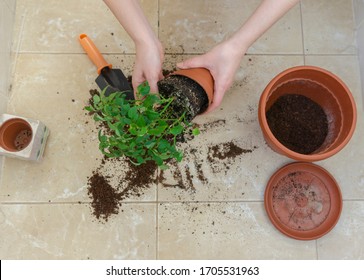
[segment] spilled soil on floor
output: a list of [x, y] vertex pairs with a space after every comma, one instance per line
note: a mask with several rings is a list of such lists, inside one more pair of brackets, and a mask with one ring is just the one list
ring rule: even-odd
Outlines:
[[[130, 197], [138, 197], [142, 195], [145, 189], [156, 183], [156, 177], [157, 165], [152, 162], [148, 162], [141, 166], [135, 166], [128, 161], [120, 158], [116, 159], [104, 158], [98, 168], [92, 172], [92, 176], [88, 177], [88, 195], [92, 200], [91, 205], [93, 215], [98, 219], [108, 221], [109, 217], [114, 214], [118, 214], [122, 201]], [[123, 172], [119, 171], [123, 168]]]
[[[135, 200], [139, 197], [146, 194], [152, 187], [171, 188], [177, 188], [193, 194], [196, 190], [196, 183], [204, 185], [208, 185], [211, 174], [220, 172], [223, 177], [229, 172], [230, 168], [238, 159], [238, 158], [251, 153], [258, 147], [254, 146], [248, 149], [240, 147], [241, 144], [234, 141], [226, 141], [221, 143], [207, 144], [201, 144], [201, 149], [191, 146], [188, 142], [191, 138], [191, 134], [183, 136], [179, 148], [184, 152], [184, 158], [181, 163], [171, 160], [168, 164], [170, 168], [166, 171], [160, 170], [154, 162], [149, 162], [145, 164], [138, 166], [133, 165], [129, 160], [124, 157], [116, 158], [110, 158], [104, 157], [101, 161], [99, 166], [94, 170], [88, 178], [88, 195], [91, 200], [91, 210], [94, 217], [101, 222], [107, 222], [113, 216], [118, 214], [121, 210], [122, 203], [126, 200]], [[226, 121], [222, 119], [203, 124], [199, 126], [201, 133], [207, 132], [212, 129], [219, 129], [226, 125]], [[99, 91], [90, 89], [89, 105], [93, 102], [92, 96]], [[97, 122], [97, 129], [106, 129], [105, 123]], [[168, 183], [172, 179], [174, 183]], [[90, 120], [93, 118], [91, 113]], [[91, 133], [97, 133], [95, 130]]]

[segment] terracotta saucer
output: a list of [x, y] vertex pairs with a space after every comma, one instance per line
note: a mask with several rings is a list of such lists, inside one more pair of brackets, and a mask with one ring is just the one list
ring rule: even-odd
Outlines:
[[321, 237], [330, 231], [336, 224], [340, 216], [342, 208], [342, 197], [340, 189], [334, 178], [322, 167], [309, 163], [298, 162], [286, 165], [277, 171], [270, 179], [266, 187], [264, 200], [267, 213], [271, 221], [278, 230], [290, 237], [301, 240], [313, 240]]

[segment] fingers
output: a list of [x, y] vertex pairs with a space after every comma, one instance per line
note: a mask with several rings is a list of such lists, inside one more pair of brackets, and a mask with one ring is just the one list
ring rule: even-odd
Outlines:
[[204, 67], [207, 68], [204, 62], [203, 56], [197, 56], [199, 57], [194, 57], [181, 62], [177, 63], [177, 67], [181, 69], [196, 68], [200, 67]]
[[221, 90], [219, 91], [215, 89], [214, 91], [214, 95], [213, 100], [209, 107], [208, 108], [204, 113], [205, 114], [209, 113], [213, 111], [219, 107], [221, 105], [223, 98], [225, 92]]
[[134, 92], [134, 95], [135, 99], [140, 99], [137, 94], [138, 90], [138, 86], [144, 82], [146, 80], [143, 77], [134, 73], [133, 72], [132, 79], [132, 84]]
[[157, 83], [159, 81], [158, 77], [157, 79], [153, 78], [154, 79], [150, 79], [149, 78], [148, 83], [150, 87], [150, 92], [152, 93], [156, 93], [158, 92], [158, 88]]
[[144, 75], [133, 74], [132, 80], [132, 84], [134, 89], [134, 94], [135, 98], [137, 98], [136, 94], [138, 89], [138, 86], [146, 81], [148, 81], [148, 83], [150, 87], [150, 92], [152, 93], [156, 93], [160, 90], [158, 90], [158, 84], [157, 86], [158, 81], [162, 79], [163, 77], [163, 75], [161, 71], [159, 74], [155, 75], [150, 75], [150, 76], [145, 78]]

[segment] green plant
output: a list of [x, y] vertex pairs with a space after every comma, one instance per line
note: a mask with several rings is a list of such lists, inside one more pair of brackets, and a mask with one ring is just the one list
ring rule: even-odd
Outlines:
[[142, 164], [150, 160], [155, 161], [158, 166], [163, 169], [169, 168], [165, 163], [170, 159], [176, 159], [179, 163], [183, 157], [182, 151], [178, 150], [176, 146], [178, 136], [184, 133], [187, 128], [191, 128], [192, 135], [200, 134], [198, 128], [192, 128], [192, 124], [187, 121], [184, 113], [176, 117], [172, 104], [175, 98], [164, 98], [156, 94], [150, 93], [150, 88], [147, 83], [143, 83], [138, 88], [139, 100], [127, 100], [125, 94], [121, 92], [117, 92], [105, 97], [105, 89], [100, 93], [93, 94], [91, 105], [85, 107], [86, 110], [92, 113], [95, 121], [103, 123], [103, 128], [99, 130], [98, 136], [99, 142], [99, 148], [103, 154], [109, 157], [117, 157], [126, 156], [133, 164], [138, 165]]

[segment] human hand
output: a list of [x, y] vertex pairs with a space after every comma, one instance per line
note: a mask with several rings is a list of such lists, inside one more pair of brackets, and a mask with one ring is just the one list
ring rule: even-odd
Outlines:
[[152, 93], [158, 92], [157, 82], [163, 78], [162, 70], [162, 66], [164, 58], [164, 53], [162, 45], [159, 41], [136, 44], [136, 58], [132, 78], [132, 84], [135, 92], [140, 84], [146, 81], [148, 81]]
[[216, 46], [208, 52], [202, 55], [198, 56], [192, 58], [177, 64], [177, 67], [182, 69], [202, 67], [209, 70], [214, 79], [214, 95], [212, 103], [206, 111], [205, 113], [211, 112], [220, 105], [226, 92], [231, 86], [234, 80], [236, 72], [240, 65], [241, 60], [245, 53], [246, 49], [239, 49], [230, 41], [224, 41]]

